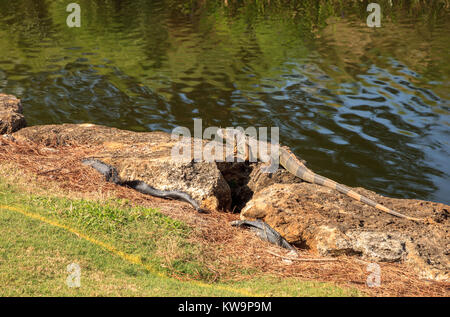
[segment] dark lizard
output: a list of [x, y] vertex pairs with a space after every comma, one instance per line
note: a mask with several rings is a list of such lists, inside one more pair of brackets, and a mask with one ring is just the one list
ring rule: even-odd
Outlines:
[[427, 221], [424, 219], [410, 217], [390, 209], [364, 196], [359, 194], [350, 188], [325, 177], [319, 175], [308, 169], [302, 161], [297, 158], [295, 154], [291, 152], [289, 148], [285, 146], [281, 146], [259, 141], [246, 135], [241, 130], [226, 128], [228, 129], [218, 129], [217, 134], [229, 144], [233, 144], [236, 156], [237, 154], [238, 143], [243, 141], [244, 153], [240, 153], [242, 159], [247, 161], [251, 157], [259, 159], [258, 152], [259, 145], [270, 147], [268, 151], [270, 153], [275, 153], [278, 149], [279, 157], [279, 164], [292, 174], [308, 182], [334, 189], [356, 200], [364, 203], [377, 209], [397, 217], [408, 219], [414, 221]]
[[288, 243], [281, 235], [266, 223], [260, 220], [255, 221], [243, 220], [237, 220], [230, 222], [232, 226], [242, 227], [246, 226], [250, 228], [250, 230], [255, 231], [258, 237], [263, 240], [274, 244], [287, 249], [297, 252], [295, 248]]
[[162, 198], [166, 198], [182, 200], [187, 202], [191, 204], [198, 212], [203, 213], [205, 212], [192, 197], [188, 194], [184, 192], [178, 191], [171, 191], [159, 190], [152, 187], [142, 181], [137, 180], [129, 181], [125, 181], [121, 180], [116, 169], [113, 167], [99, 160], [91, 158], [82, 160], [83, 165], [91, 166], [104, 176], [105, 176], [106, 181], [111, 182], [115, 184], [132, 188], [142, 193]]

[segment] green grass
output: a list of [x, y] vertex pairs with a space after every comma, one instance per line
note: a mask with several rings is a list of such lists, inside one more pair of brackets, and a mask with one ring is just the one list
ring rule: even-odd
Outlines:
[[[170, 218], [151, 208], [133, 207], [125, 200], [110, 200], [101, 202], [84, 200], [41, 196], [25, 194], [4, 180], [0, 180], [0, 205], [13, 206], [65, 226], [61, 228], [12, 210], [0, 209], [0, 290], [0, 296], [245, 296], [249, 295], [264, 296], [360, 296], [356, 290], [340, 288], [332, 284], [301, 281], [297, 279], [279, 279], [271, 277], [264, 277], [236, 283], [209, 283], [213, 274], [206, 264], [203, 255], [203, 246], [194, 243], [188, 238], [194, 229], [181, 222]], [[78, 263], [81, 268], [81, 288], [71, 288], [66, 285], [68, 275], [67, 266], [72, 263]], [[100, 241], [124, 253], [139, 257], [141, 263], [135, 264], [94, 242]], [[188, 276], [198, 281], [182, 281], [169, 277], [174, 275], [179, 276]], [[80, 236], [70, 231], [67, 227], [81, 234]], [[94, 240], [89, 241], [86, 236]], [[150, 271], [146, 267], [155, 269]]]

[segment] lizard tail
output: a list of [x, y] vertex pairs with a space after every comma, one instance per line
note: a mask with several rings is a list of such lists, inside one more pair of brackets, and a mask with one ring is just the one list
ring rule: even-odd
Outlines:
[[280, 161], [281, 165], [285, 167], [289, 172], [308, 182], [334, 189], [356, 200], [364, 203], [377, 209], [397, 217], [403, 218], [419, 222], [425, 220], [407, 216], [392, 210], [366, 197], [359, 194], [350, 188], [325, 177], [319, 175], [309, 170], [288, 148], [281, 148], [282, 154], [281, 152]]
[[312, 179], [312, 183], [324, 186], [329, 188], [334, 189], [356, 200], [364, 203], [377, 209], [392, 215], [398, 217], [414, 221], [422, 221], [422, 219], [411, 217], [405, 215], [390, 209], [364, 196], [359, 194], [350, 188], [344, 185], [338, 183], [325, 177], [321, 176], [309, 171], [303, 174], [314, 174], [312, 175], [307, 175], [307, 178]]

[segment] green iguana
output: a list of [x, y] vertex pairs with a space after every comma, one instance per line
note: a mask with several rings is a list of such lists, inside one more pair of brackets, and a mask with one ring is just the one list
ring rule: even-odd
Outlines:
[[[246, 135], [241, 130], [226, 128], [228, 129], [219, 129], [217, 132], [218, 136], [225, 140], [227, 144], [232, 144], [234, 147], [234, 153], [236, 156], [240, 155], [241, 159], [247, 161], [251, 158], [256, 159], [261, 159], [258, 151], [260, 144], [269, 148], [267, 152], [271, 154], [278, 152], [279, 164], [292, 174], [308, 182], [334, 189], [356, 200], [364, 203], [377, 209], [397, 217], [408, 219], [414, 221], [425, 221], [425, 219], [416, 218], [407, 216], [392, 210], [366, 197], [359, 194], [350, 188], [325, 177], [318, 175], [306, 167], [304, 163], [295, 156], [287, 146], [281, 146], [259, 141]], [[237, 147], [243, 148], [244, 153], [238, 153]]]

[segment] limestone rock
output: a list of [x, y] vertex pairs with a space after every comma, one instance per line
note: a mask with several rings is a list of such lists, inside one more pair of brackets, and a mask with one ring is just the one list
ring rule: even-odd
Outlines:
[[274, 173], [268, 173], [263, 171], [264, 168], [267, 167], [266, 164], [260, 163], [255, 165], [250, 174], [249, 177], [248, 187], [255, 193], [261, 190], [274, 184], [291, 184], [304, 182], [302, 180], [289, 172], [280, 166]]
[[384, 262], [396, 262], [404, 260], [407, 254], [406, 249], [406, 242], [411, 240], [409, 237], [397, 234], [375, 231], [366, 231], [350, 230], [344, 234], [349, 237], [351, 248], [356, 251], [364, 255], [365, 258], [370, 260]]
[[3, 94], [0, 93], [0, 134], [9, 134], [18, 130], [26, 126], [26, 122], [24, 117], [22, 113], [23, 111], [21, 103], [15, 96]]
[[403, 214], [424, 218], [426, 217], [434, 219], [434, 223], [418, 223], [392, 216], [325, 187], [307, 183], [297, 184], [274, 184], [256, 193], [241, 211], [241, 219], [262, 219], [281, 234], [289, 242], [298, 246], [311, 249], [324, 256], [344, 254], [355, 255], [371, 261], [383, 261], [387, 262], [404, 261], [413, 265], [421, 276], [438, 280], [448, 280], [450, 267], [449, 256], [450, 237], [449, 232], [450, 225], [448, 217], [449, 206], [443, 204], [419, 200], [387, 198], [361, 188], [355, 188], [356, 191]]

